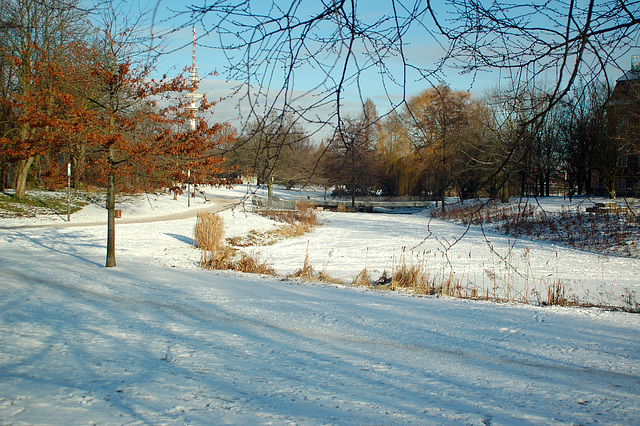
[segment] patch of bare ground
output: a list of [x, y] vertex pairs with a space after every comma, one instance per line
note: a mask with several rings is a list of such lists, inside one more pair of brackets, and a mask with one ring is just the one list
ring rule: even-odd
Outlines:
[[279, 225], [273, 229], [266, 231], [251, 230], [246, 236], [228, 238], [227, 241], [231, 246], [238, 247], [261, 246], [274, 244], [280, 240], [302, 236], [321, 224], [318, 220], [316, 212], [312, 205], [305, 202], [297, 202], [297, 210], [293, 211], [271, 210], [258, 210], [257, 213], [275, 222]]

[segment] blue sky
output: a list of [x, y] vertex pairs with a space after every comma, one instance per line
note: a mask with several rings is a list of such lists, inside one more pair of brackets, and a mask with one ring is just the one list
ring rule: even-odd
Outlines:
[[[216, 106], [214, 119], [229, 122], [239, 129], [247, 122], [248, 112], [247, 94], [250, 95], [262, 116], [267, 106], [283, 88], [284, 72], [289, 69], [288, 65], [273, 59], [273, 53], [264, 49], [255, 49], [251, 63], [254, 67], [250, 90], [246, 85], [240, 95], [230, 96], [235, 88], [244, 82], [240, 76], [229, 73], [229, 56], [240, 54], [231, 50], [222, 50], [221, 45], [235, 43], [242, 37], [251, 37], [256, 25], [253, 16], [262, 14], [271, 17], [282, 15], [282, 9], [297, 5], [295, 17], [301, 19], [317, 15], [323, 8], [322, 4], [333, 0], [251, 0], [251, 15], [237, 19], [246, 26], [230, 34], [221, 34], [215, 26], [216, 16], [210, 13], [196, 18], [189, 11], [191, 5], [199, 6], [210, 4], [205, 0], [189, 0], [182, 2], [163, 0], [114, 0], [113, 5], [118, 8], [118, 17], [128, 15], [130, 20], [142, 10], [149, 12], [146, 18], [149, 24], [153, 20], [150, 32], [156, 37], [154, 44], [162, 43], [165, 52], [157, 63], [158, 74], [176, 75], [191, 64], [192, 22], [196, 23], [197, 37], [197, 62], [202, 80], [201, 89], [210, 100], [227, 98]], [[400, 57], [389, 55], [382, 61], [389, 74], [383, 76], [376, 65], [361, 74], [359, 79], [349, 79], [340, 97], [341, 115], [355, 115], [360, 114], [362, 102], [368, 97], [374, 101], [380, 113], [386, 113], [403, 99], [412, 97], [442, 81], [455, 90], [469, 90], [473, 95], [482, 96], [488, 90], [509, 85], [508, 75], [502, 76], [496, 72], [479, 71], [476, 75], [462, 74], [455, 68], [442, 68], [437, 77], [426, 79], [410, 68], [405, 77]], [[305, 64], [297, 61], [292, 85], [287, 87], [287, 97], [298, 111], [318, 102], [319, 94], [340, 77], [342, 62], [349, 50], [344, 42], [336, 45], [333, 51], [321, 50], [307, 53]], [[434, 69], [444, 54], [442, 46], [448, 42], [433, 35], [431, 17], [427, 15], [420, 15], [420, 19], [413, 19], [411, 28], [403, 34], [403, 52], [408, 63], [423, 70]], [[426, 2], [417, 0], [359, 0], [357, 15], [364, 24], [379, 24], [382, 17], [390, 18], [376, 29], [391, 37], [395, 23], [390, 5], [416, 5], [423, 7]], [[534, 13], [537, 3], [515, 5], [513, 11], [533, 20], [543, 20], [529, 25], [551, 30], [566, 19], [562, 11], [566, 4], [559, 1], [548, 6], [549, 17]], [[620, 61], [619, 67], [607, 67], [612, 82], [629, 68], [630, 54], [637, 54], [639, 40], [629, 42], [620, 52], [603, 52]], [[360, 67], [370, 65], [371, 51], [384, 51], [384, 43], [381, 49], [359, 43], [350, 50]], [[537, 65], [526, 78], [536, 75], [536, 82], [548, 87], [558, 78], [552, 65], [545, 74], [541, 74]], [[432, 2], [440, 21], [455, 27], [457, 23], [442, 2]], [[336, 111], [335, 98], [333, 104], [325, 102], [314, 110], [310, 118], [324, 119]], [[326, 37], [339, 28], [334, 21], [324, 19], [314, 34]], [[245, 4], [241, 1], [218, 0], [214, 4]], [[482, 41], [493, 47], [491, 31], [478, 36], [490, 35]], [[496, 39], [498, 49], [510, 40]], [[411, 12], [400, 10], [397, 17], [409, 16]], [[586, 70], [597, 64], [592, 54], [591, 64], [586, 65]], [[280, 6], [281, 10], [270, 10], [266, 8], [274, 4]], [[514, 46], [518, 47], [521, 40], [516, 37]], [[550, 31], [542, 37], [555, 37]], [[258, 92], [265, 96], [256, 98]], [[576, 29], [582, 24], [575, 22]], [[523, 59], [528, 54], [523, 50]], [[211, 76], [214, 71], [220, 75]], [[273, 25], [267, 30], [277, 28]]]
[[[349, 115], [357, 115], [361, 109], [360, 97], [373, 99], [380, 113], [388, 111], [392, 105], [402, 101], [403, 93], [409, 98], [430, 87], [430, 82], [423, 80], [415, 73], [407, 75], [406, 84], [400, 84], [403, 77], [402, 62], [398, 57], [389, 57], [383, 62], [398, 83], [386, 77], [382, 78], [379, 68], [373, 67], [362, 74], [358, 81], [351, 80], [345, 89], [342, 99], [343, 112]], [[197, 38], [197, 63], [202, 80], [202, 90], [210, 100], [228, 96], [232, 88], [240, 82], [231, 78], [227, 72], [228, 62], [220, 47], [219, 34], [215, 31], [205, 35], [206, 30], [210, 31], [214, 16], [206, 16], [196, 24]], [[178, 73], [191, 62], [192, 26], [184, 26], [189, 20], [189, 14], [176, 15], [175, 7], [167, 2], [153, 3], [157, 12], [154, 33], [159, 34], [171, 32], [164, 37], [166, 54], [158, 63], [158, 73]], [[422, 28], [417, 37], [418, 31], [408, 32], [405, 36], [405, 55], [412, 64], [425, 68], [433, 68], [444, 53], [435, 39], [424, 38], [425, 32]], [[324, 77], [322, 72], [310, 64], [297, 70], [294, 79], [295, 84], [290, 93], [296, 100], [301, 108], [317, 100], [318, 90], [312, 90]], [[480, 94], [483, 90], [497, 85], [497, 76], [486, 73], [482, 73], [476, 76], [462, 75], [456, 69], [445, 69], [445, 73], [439, 76], [454, 89], [467, 90]], [[236, 119], [240, 113], [247, 117], [247, 106], [242, 104], [237, 96], [219, 103], [216, 109], [218, 118], [231, 121], [236, 127], [241, 125]], [[274, 73], [270, 82], [269, 95], [280, 89], [284, 78], [277, 74], [283, 70], [278, 66], [274, 67], [270, 64], [258, 70]], [[359, 11], [364, 20], [375, 22], [385, 11], [374, 9], [373, 4], [380, 7], [380, 3], [366, 2], [367, 9]], [[364, 52], [361, 44], [352, 49], [359, 64], [366, 64], [369, 56]], [[328, 105], [318, 108], [317, 115], [330, 114], [333, 107]], [[339, 67], [347, 46], [340, 46], [342, 56], [335, 56]], [[297, 11], [298, 16], [311, 15], [315, 10]], [[267, 80], [254, 80], [256, 85], [265, 88]], [[337, 68], [332, 76], [337, 79], [341, 70]], [[233, 38], [226, 35], [226, 42], [234, 42]], [[217, 70], [218, 76], [207, 76]], [[332, 63], [327, 56], [324, 63]], [[437, 84], [438, 80], [434, 78], [430, 81]], [[428, 19], [423, 19], [424, 24], [428, 24]], [[255, 13], [262, 13], [254, 8]], [[328, 26], [327, 31], [334, 30]]]
[[[462, 74], [456, 69], [444, 67], [438, 77], [425, 80], [416, 72], [409, 71], [404, 79], [402, 61], [397, 57], [389, 56], [384, 59], [384, 64], [392, 77], [382, 77], [379, 68], [373, 67], [362, 73], [358, 80], [350, 80], [341, 96], [342, 114], [357, 115], [361, 110], [362, 101], [368, 97], [374, 101], [380, 113], [384, 113], [402, 100], [403, 94], [409, 98], [442, 81], [455, 90], [468, 90], [477, 96], [482, 96], [486, 91], [509, 83], [496, 72], [479, 71], [476, 75]], [[210, 100], [229, 96], [233, 88], [241, 83], [237, 76], [229, 75], [227, 55], [238, 54], [221, 48], [220, 34], [214, 26], [215, 16], [210, 14], [196, 20], [198, 65], [202, 82], [201, 89]], [[205, 4], [199, 1], [190, 1], [178, 6], [168, 1], [150, 1], [147, 6], [156, 11], [153, 34], [164, 34], [165, 49], [167, 54], [161, 57], [158, 63], [158, 72], [171, 74], [179, 72], [191, 63], [192, 28], [190, 22], [192, 17], [189, 13], [178, 14], [176, 8], [185, 10], [189, 4]], [[324, 51], [308, 59], [318, 59], [315, 65], [312, 60], [301, 66], [296, 67], [292, 87], [288, 87], [288, 97], [301, 109], [318, 100], [322, 87], [317, 87], [326, 76], [326, 69], [335, 62], [337, 68], [331, 72], [331, 78], [339, 79], [341, 62], [349, 49], [343, 44], [336, 47], [332, 57]], [[445, 53], [438, 42], [446, 43], [429, 33], [432, 24], [429, 16], [423, 14], [403, 36], [405, 57], [409, 63], [423, 69], [433, 69]], [[251, 90], [242, 92], [254, 96], [259, 89], [270, 98], [262, 98], [256, 103], [263, 108], [282, 87], [284, 80], [283, 73], [287, 66], [273, 60], [272, 54], [265, 51], [255, 50], [256, 58], [252, 65], [258, 65]], [[220, 103], [216, 108], [217, 119], [230, 122], [239, 129], [246, 120], [249, 105], [239, 95]], [[381, 17], [394, 15], [388, 6], [393, 2], [384, 0], [366, 1], [360, 0], [358, 16], [368, 23], [376, 23]], [[317, 14], [322, 8], [321, 0], [304, 0], [295, 15], [301, 19]], [[252, 13], [275, 16], [279, 13], [265, 9], [266, 5], [273, 5], [272, 0], [252, 1]], [[366, 66], [370, 57], [365, 50], [366, 46], [357, 43], [351, 51], [360, 65]], [[313, 112], [321, 118], [335, 112], [335, 105], [324, 104]], [[327, 35], [336, 29], [335, 23], [326, 21], [316, 34]], [[235, 43], [238, 39], [238, 33], [222, 35], [223, 43]], [[543, 84], [552, 84], [555, 78], [552, 72], [540, 78]], [[277, 4], [287, 7], [292, 4], [292, 0], [276, 0]], [[449, 16], [446, 10], [440, 10], [438, 16], [445, 21]], [[252, 27], [247, 27], [241, 37], [249, 37]], [[616, 78], [622, 73], [614, 69], [610, 77]], [[394, 22], [383, 24], [382, 29], [392, 27]], [[250, 16], [243, 21], [247, 26], [252, 23]], [[559, 11], [554, 19], [563, 20], [562, 15]], [[218, 71], [219, 76], [208, 76], [214, 71]], [[400, 10], [399, 16], [408, 14]]]

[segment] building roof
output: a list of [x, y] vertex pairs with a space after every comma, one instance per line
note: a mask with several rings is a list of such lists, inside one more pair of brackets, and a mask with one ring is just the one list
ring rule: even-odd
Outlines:
[[617, 82], [628, 81], [636, 80], [640, 80], [640, 69], [631, 69], [623, 74], [621, 77], [616, 80]]
[[640, 55], [633, 55], [631, 58], [631, 66], [630, 70], [624, 73], [621, 77], [616, 80], [618, 82], [640, 80]]

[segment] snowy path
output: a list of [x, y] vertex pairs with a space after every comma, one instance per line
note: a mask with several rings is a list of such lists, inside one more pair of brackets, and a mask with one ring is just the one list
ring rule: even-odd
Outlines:
[[[194, 218], [162, 222], [127, 224], [117, 227], [118, 268], [104, 268], [104, 228], [0, 229], [0, 424], [545, 424], [635, 424], [640, 416], [640, 315], [590, 309], [543, 307], [407, 295], [341, 286], [299, 284], [272, 278], [198, 270], [194, 265], [200, 254], [191, 246]], [[334, 251], [334, 257], [354, 257], [362, 247], [372, 247], [369, 259], [373, 263], [381, 229], [402, 218], [378, 216], [348, 236], [348, 223], [367, 216], [325, 216], [331, 220], [324, 230], [331, 238], [350, 237]], [[303, 256], [306, 244], [322, 244], [323, 227], [296, 242], [287, 240], [268, 249], [284, 264], [288, 256]], [[238, 210], [225, 212], [225, 222], [234, 232], [256, 228], [264, 219]], [[421, 230], [418, 216], [403, 223]], [[453, 228], [437, 230], [444, 238], [457, 231]], [[400, 236], [388, 237], [387, 244], [400, 242]]]
[[[640, 362], [637, 348], [640, 326], [639, 316], [586, 310], [542, 308], [385, 294], [347, 288], [301, 285], [270, 279], [198, 271], [162, 270], [136, 264], [109, 270], [54, 252], [44, 261], [25, 263], [18, 254], [3, 256], [1, 264], [2, 290], [0, 417], [3, 422], [64, 423], [74, 419], [99, 423], [286, 423], [409, 423], [468, 424], [529, 422], [538, 424], [608, 422], [631, 423], [640, 416]], [[60, 264], [56, 271], [50, 270], [50, 261]]]
[[[196, 217], [199, 212], [219, 212], [240, 204], [237, 200], [230, 201], [229, 199], [216, 198], [214, 199], [208, 199], [209, 203], [205, 206], [196, 207], [172, 213], [149, 216], [137, 217], [126, 219], [116, 219], [116, 225], [121, 224], [135, 224], [159, 222], [186, 219]], [[82, 222], [73, 221], [67, 222], [62, 222], [58, 221], [51, 223], [20, 223], [14, 219], [10, 225], [0, 224], [0, 229], [16, 229], [39, 228], [66, 228], [96, 226], [106, 226], [107, 222], [106, 213], [105, 209], [102, 220], [98, 221]]]

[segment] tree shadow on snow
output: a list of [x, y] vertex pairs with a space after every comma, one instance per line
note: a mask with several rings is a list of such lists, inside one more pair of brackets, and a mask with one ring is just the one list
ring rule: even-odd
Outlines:
[[182, 242], [186, 243], [190, 245], [195, 245], [195, 241], [193, 238], [182, 235], [171, 233], [165, 233], [165, 235], [172, 237]]

